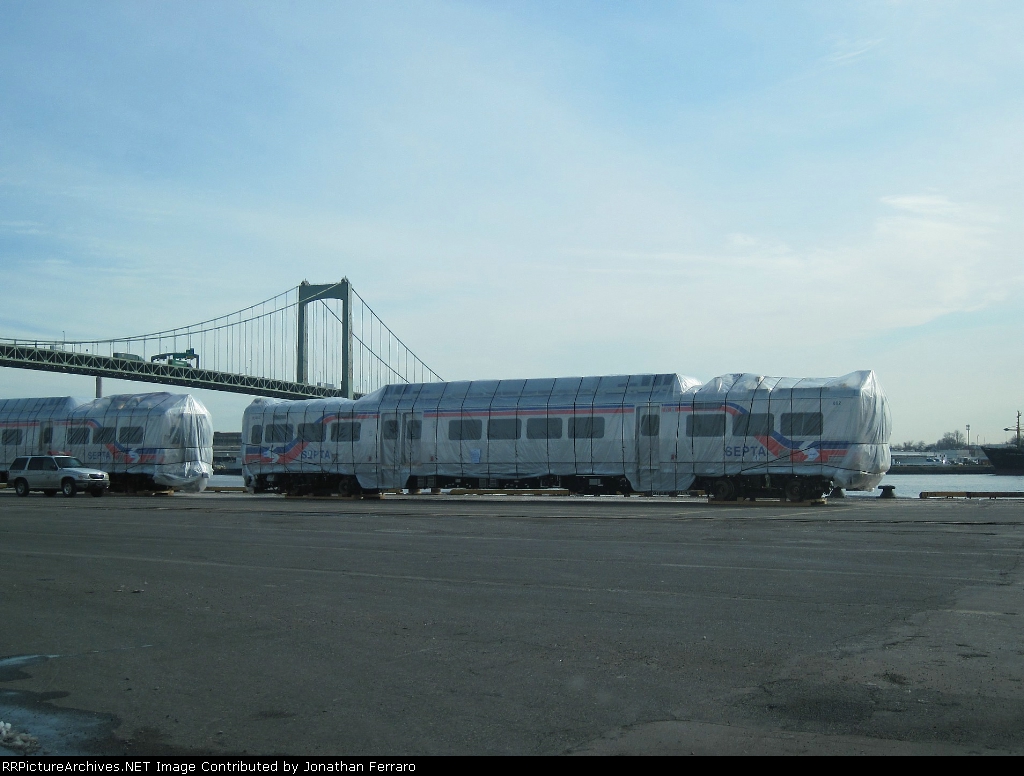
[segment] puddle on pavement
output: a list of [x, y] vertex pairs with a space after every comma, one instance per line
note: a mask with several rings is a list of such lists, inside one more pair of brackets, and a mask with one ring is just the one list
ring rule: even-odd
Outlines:
[[[67, 693], [58, 692], [38, 693], [0, 687], [0, 720], [10, 724], [14, 730], [30, 734], [37, 739], [39, 745], [32, 755], [103, 755], [124, 754], [124, 746], [117, 747], [112, 731], [119, 725], [119, 720], [113, 716], [55, 706], [50, 701], [66, 697]], [[0, 658], [0, 683], [30, 678], [24, 669], [61, 656], [57, 655], [19, 655]], [[0, 754], [14, 757], [22, 753], [16, 750], [0, 747]]]
[[[193, 751], [177, 748], [167, 743], [159, 731], [147, 729], [137, 731], [131, 739], [123, 740], [115, 736], [113, 731], [121, 726], [121, 720], [116, 716], [54, 705], [52, 701], [68, 697], [66, 692], [34, 692], [0, 687], [0, 721], [11, 724], [12, 730], [32, 735], [39, 745], [30, 755], [74, 755], [197, 754]], [[26, 669], [49, 660], [77, 656], [45, 655], [18, 655], [0, 658], [0, 684], [30, 678]], [[0, 756], [22, 756], [24, 752], [0, 746]]]

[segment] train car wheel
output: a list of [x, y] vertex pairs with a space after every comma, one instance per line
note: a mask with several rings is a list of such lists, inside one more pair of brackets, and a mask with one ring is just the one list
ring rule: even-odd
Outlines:
[[803, 500], [804, 496], [804, 489], [803, 485], [799, 480], [793, 479], [788, 482], [785, 487], [785, 495], [787, 500], [793, 502], [798, 502]]
[[731, 480], [725, 479], [719, 479], [712, 485], [712, 494], [715, 500], [724, 501], [734, 501], [737, 497], [737, 490], [736, 486]]

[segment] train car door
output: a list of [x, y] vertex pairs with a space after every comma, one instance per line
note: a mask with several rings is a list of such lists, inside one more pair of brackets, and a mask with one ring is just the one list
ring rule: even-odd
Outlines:
[[38, 431], [37, 452], [44, 455], [49, 453], [51, 449], [53, 440], [53, 423], [49, 421], [44, 421], [40, 423]]
[[405, 469], [422, 463], [421, 444], [423, 424], [422, 419], [422, 412], [405, 412], [402, 418], [402, 450], [401, 463]]
[[636, 406], [636, 423], [635, 434], [637, 459], [637, 479], [640, 491], [654, 491], [654, 482], [661, 465], [661, 448], [660, 444], [661, 428], [661, 406], [649, 403]]
[[381, 486], [387, 488], [403, 488], [411, 472], [411, 467], [421, 464], [422, 412], [386, 412], [381, 414], [380, 440]]
[[380, 453], [380, 486], [384, 488], [395, 488], [400, 475], [402, 453], [401, 430], [401, 416], [396, 412], [381, 412], [380, 417], [379, 437]]

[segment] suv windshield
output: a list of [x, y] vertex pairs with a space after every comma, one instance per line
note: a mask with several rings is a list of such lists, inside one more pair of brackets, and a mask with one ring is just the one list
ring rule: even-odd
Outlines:
[[55, 460], [59, 468], [63, 469], [76, 468], [82, 467], [83, 465], [77, 458], [64, 456], [66, 457], [56, 457]]

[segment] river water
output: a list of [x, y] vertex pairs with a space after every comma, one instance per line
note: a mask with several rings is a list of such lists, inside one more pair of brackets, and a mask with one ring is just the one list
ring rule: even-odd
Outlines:
[[[1004, 476], [989, 474], [950, 475], [886, 475], [880, 484], [896, 486], [895, 495], [901, 498], [919, 498], [921, 491], [985, 491], [1020, 492], [1024, 498], [1024, 476]], [[223, 486], [242, 486], [244, 482], [242, 476], [226, 475], [213, 475], [209, 484]], [[871, 492], [848, 492], [850, 497], [875, 497], [881, 493], [877, 489]]]
[[[1019, 492], [1024, 498], [1024, 476], [1009, 476], [989, 474], [939, 475], [902, 474], [904, 475], [886, 475], [879, 485], [892, 485], [896, 487], [895, 493], [897, 497], [919, 498], [922, 491], [948, 491], [960, 492], [965, 491], [978, 492], [982, 491]], [[876, 489], [873, 493], [861, 492], [848, 492], [851, 497], [877, 496], [880, 492]]]

